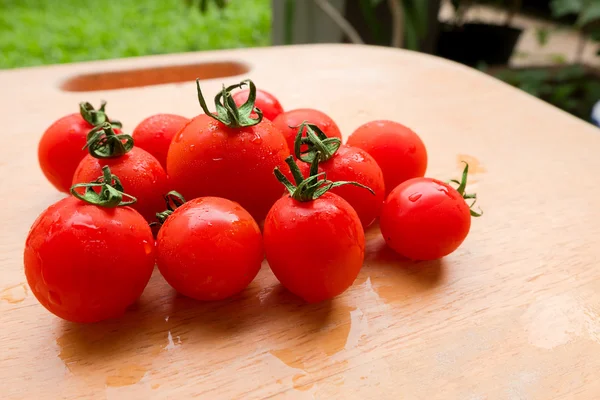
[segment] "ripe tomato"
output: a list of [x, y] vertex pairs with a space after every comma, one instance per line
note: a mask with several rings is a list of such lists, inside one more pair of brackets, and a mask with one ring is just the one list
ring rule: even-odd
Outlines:
[[25, 244], [24, 261], [25, 274], [31, 290], [41, 304], [52, 313], [64, 319], [74, 322], [89, 323], [117, 317], [123, 314], [126, 308], [139, 298], [148, 282], [154, 267], [154, 239], [146, 221], [132, 208], [115, 204], [126, 204], [119, 199], [114, 203], [101, 196], [97, 206], [71, 196], [63, 199], [46, 209], [32, 225]]
[[[144, 150], [133, 146], [133, 141], [130, 136], [122, 134], [116, 136], [109, 126], [104, 125], [97, 131], [103, 133], [97, 139], [100, 143], [100, 153], [91, 147], [91, 152], [80, 162], [73, 176], [73, 184], [90, 181], [101, 174], [102, 166], [109, 166], [115, 175], [119, 176], [127, 193], [138, 199], [136, 203], [131, 206], [136, 210], [149, 222], [155, 221], [157, 212], [164, 210], [164, 203], [163, 196], [168, 190], [169, 183], [166, 173], [156, 158]], [[101, 142], [105, 140], [114, 140], [117, 147], [126, 138], [131, 139], [125, 146], [114, 153], [110, 153], [110, 149], [105, 152], [104, 148], [110, 148], [110, 142]]]
[[401, 183], [411, 178], [424, 176], [427, 166], [427, 154], [425, 146], [417, 134], [410, 129], [396, 122], [382, 120], [369, 122], [361, 126], [352, 133], [347, 141], [348, 145], [362, 148], [374, 158], [380, 167], [384, 176], [387, 194]]
[[[317, 156], [316, 152], [320, 149], [324, 150], [323, 154], [319, 152], [319, 172], [325, 172], [328, 180], [335, 181], [352, 181], [360, 183], [370, 188], [375, 193], [370, 193], [362, 188], [350, 185], [339, 186], [330, 191], [337, 194], [349, 203], [357, 213], [361, 221], [363, 228], [367, 228], [379, 215], [385, 196], [385, 190], [383, 174], [380, 168], [374, 159], [362, 149], [340, 144], [339, 138], [332, 141], [314, 124], [304, 124], [308, 135], [302, 142], [308, 145], [308, 150], [303, 154], [299, 152], [295, 153], [296, 157], [303, 162], [299, 166], [304, 176], [308, 176], [310, 167], [309, 163]], [[295, 146], [295, 150], [299, 150], [300, 146]], [[298, 135], [297, 140], [301, 139]]]
[[[290, 193], [277, 201], [267, 215], [264, 227], [264, 242], [266, 257], [272, 271], [285, 288], [308, 302], [317, 302], [333, 298], [346, 290], [355, 280], [362, 266], [364, 258], [365, 238], [360, 220], [351, 205], [339, 196], [330, 192], [322, 193], [327, 182], [317, 180], [319, 176], [311, 176], [303, 182], [296, 178], [296, 188], [277, 170], [278, 178], [284, 182]], [[290, 156], [290, 167], [297, 169]], [[294, 176], [301, 174], [298, 169]]]
[[218, 114], [213, 114], [207, 109], [198, 83], [198, 91], [202, 107], [206, 113], [196, 117], [180, 131], [171, 144], [167, 160], [167, 170], [174, 188], [188, 199], [210, 196], [225, 198], [237, 202], [259, 222], [263, 219], [271, 206], [282, 194], [282, 189], [273, 175], [273, 169], [284, 164], [284, 160], [289, 154], [289, 149], [281, 133], [267, 120], [259, 116], [255, 119], [250, 116], [254, 108], [252, 104], [238, 108], [232, 100], [230, 91], [248, 82], [252, 91], [257, 90], [251, 81], [245, 81], [240, 84], [231, 86], [217, 97], [217, 102], [221, 99], [225, 104], [217, 104]]
[[[263, 112], [263, 116], [272, 121], [279, 115], [284, 112], [283, 108], [277, 98], [268, 92], [258, 89], [257, 88], [256, 94], [255, 107], [259, 108]], [[248, 99], [250, 91], [251, 90], [247, 89], [238, 92], [233, 95], [233, 99], [238, 107], [244, 104]]]
[[250, 214], [238, 204], [226, 199], [214, 197], [195, 198], [177, 208], [167, 217], [159, 231], [157, 239], [157, 265], [162, 275], [173, 288], [182, 294], [198, 300], [219, 300], [227, 298], [241, 291], [248, 286], [258, 273], [264, 256], [260, 229]]
[[414, 178], [406, 181], [395, 188], [388, 196], [384, 203], [380, 219], [380, 226], [382, 234], [387, 244], [398, 253], [413, 260], [432, 260], [441, 258], [455, 251], [468, 235], [471, 224], [471, 216], [480, 216], [467, 205], [465, 198], [475, 198], [475, 196], [463, 194], [468, 170], [468, 165], [463, 174], [463, 178], [458, 190], [443, 182], [430, 178]]
[[[327, 115], [319, 110], [305, 108], [303, 109], [297, 109], [288, 111], [281, 114], [272, 122], [283, 134], [291, 151], [294, 147], [294, 143], [298, 132], [298, 126], [304, 122], [309, 122], [319, 127], [327, 137], [342, 138], [342, 135], [336, 123]], [[303, 129], [303, 136], [306, 136], [306, 131]], [[304, 146], [301, 150], [305, 150]]]
[[145, 150], [156, 158], [166, 170], [166, 161], [169, 147], [173, 138], [191, 119], [182, 116], [171, 114], [157, 114], [144, 119], [134, 130], [132, 134], [136, 146]]
[[[80, 113], [70, 114], [55, 121], [44, 133], [40, 140], [38, 147], [38, 160], [43, 173], [50, 182], [54, 186], [60, 191], [68, 193], [71, 186], [74, 172], [77, 166], [87, 153], [84, 147], [86, 143], [86, 135], [96, 126], [108, 121], [105, 111], [106, 102], [102, 102], [100, 109], [96, 111], [90, 103], [80, 103]], [[110, 121], [114, 128], [120, 128], [121, 124], [117, 121]]]

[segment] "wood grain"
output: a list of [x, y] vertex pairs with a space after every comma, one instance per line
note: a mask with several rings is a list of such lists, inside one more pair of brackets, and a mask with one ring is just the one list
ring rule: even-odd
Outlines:
[[[600, 268], [600, 207], [598, 181], [600, 170], [600, 130], [476, 71], [426, 55], [392, 49], [343, 45], [317, 45], [185, 54], [0, 71], [2, 123], [0, 154], [0, 197], [3, 207], [0, 239], [0, 397], [10, 399], [141, 399], [154, 398], [259, 399], [274, 398], [313, 399], [596, 399], [600, 394]], [[457, 252], [438, 262], [410, 264], [386, 249], [376, 227], [369, 229], [366, 262], [358, 279], [347, 292], [330, 302], [306, 306], [280, 287], [265, 263], [256, 280], [238, 298], [216, 303], [199, 303], [176, 295], [156, 272], [138, 304], [120, 320], [93, 325], [76, 325], [59, 320], [38, 304], [25, 283], [22, 261], [23, 243], [32, 222], [43, 209], [62, 197], [44, 179], [37, 165], [37, 141], [47, 126], [59, 116], [76, 111], [77, 102], [107, 100], [109, 113], [123, 122], [129, 131], [146, 116], [162, 111], [191, 116], [200, 113], [193, 82], [82, 93], [60, 91], [62, 83], [79, 75], [181, 65], [232, 61], [248, 65], [248, 74], [203, 82], [206, 94], [247, 77], [278, 96], [286, 108], [315, 107], [333, 116], [346, 136], [357, 126], [372, 119], [394, 119], [414, 128], [427, 144], [430, 160], [428, 175], [445, 179], [459, 175], [461, 158], [472, 161], [471, 189], [478, 192], [485, 216], [473, 222], [471, 234]]]

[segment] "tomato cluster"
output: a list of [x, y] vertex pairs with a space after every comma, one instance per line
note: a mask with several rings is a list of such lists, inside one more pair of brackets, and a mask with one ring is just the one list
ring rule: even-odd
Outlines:
[[215, 95], [215, 112], [210, 111], [197, 81], [197, 94], [203, 113], [191, 119], [173, 114], [156, 114], [142, 121], [130, 135], [123, 133], [121, 124], [107, 117], [104, 103], [97, 111], [88, 103], [80, 103], [80, 113], [68, 115], [52, 124], [41, 138], [38, 151], [41, 169], [51, 184], [70, 195], [48, 208], [34, 221], [25, 244], [24, 263], [28, 283], [40, 303], [57, 316], [75, 322], [94, 322], [119, 316], [141, 296], [156, 265], [167, 283], [181, 294], [201, 301], [222, 300], [243, 291], [257, 275], [265, 258], [280, 284], [309, 303], [332, 299], [352, 285], [362, 267], [365, 254], [365, 230], [379, 218], [381, 231], [387, 244], [398, 253], [412, 260], [431, 260], [449, 255], [464, 241], [470, 229], [471, 216], [480, 216], [465, 201], [476, 197], [465, 193], [468, 165], [464, 168], [462, 180], [445, 183], [425, 176], [428, 155], [424, 143], [414, 131], [396, 122], [383, 120], [366, 123], [354, 131], [343, 145], [339, 126], [322, 111], [306, 108], [285, 111], [277, 99], [248, 80], [224, 88]]

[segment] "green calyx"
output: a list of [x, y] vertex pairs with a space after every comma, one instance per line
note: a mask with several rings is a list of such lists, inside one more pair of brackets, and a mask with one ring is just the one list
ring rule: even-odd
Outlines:
[[113, 128], [122, 128], [122, 124], [118, 121], [114, 120], [109, 120], [106, 114], [105, 109], [106, 105], [106, 101], [101, 101], [101, 107], [96, 111], [93, 106], [88, 102], [81, 102], [79, 105], [80, 109], [80, 113], [83, 119], [91, 125], [95, 127], [103, 124], [109, 122]]
[[172, 213], [179, 207], [185, 203], [185, 199], [181, 194], [176, 191], [171, 191], [163, 196], [166, 204], [166, 210], [162, 212], [156, 213], [156, 217], [159, 222], [152, 222], [149, 226], [153, 226], [157, 225], [161, 226]]
[[[223, 84], [223, 89], [215, 97], [215, 105], [217, 112], [213, 114], [208, 108], [200, 87], [199, 80], [197, 78], [197, 93], [199, 102], [204, 112], [209, 116], [229, 127], [236, 128], [248, 127], [256, 125], [261, 122], [263, 118], [263, 114], [261, 110], [255, 107], [256, 93], [256, 87], [252, 81], [248, 79], [243, 81], [238, 84], [225, 87]], [[232, 97], [231, 91], [235, 89], [241, 88], [247, 84], [249, 87], [249, 96], [246, 102], [238, 107]], [[253, 112], [257, 114], [257, 118], [252, 118], [251, 115]]]
[[87, 148], [89, 152], [93, 157], [101, 159], [113, 158], [121, 156], [130, 151], [134, 145], [134, 141], [132, 136], [127, 134], [116, 134], [111, 124], [105, 121], [104, 123], [93, 128], [87, 135], [86, 144], [83, 149]]
[[311, 164], [309, 176], [304, 178], [298, 166], [292, 156], [288, 156], [285, 161], [289, 167], [295, 182], [295, 185], [288, 180], [278, 167], [275, 168], [274, 173], [276, 177], [286, 188], [293, 199], [302, 202], [312, 201], [317, 199], [333, 188], [349, 184], [369, 190], [374, 195], [374, 191], [370, 188], [357, 182], [347, 181], [340, 181], [334, 182], [327, 180], [325, 173], [318, 173], [318, 167], [320, 155], [317, 151]]
[[[112, 174], [108, 166], [102, 168], [103, 175], [91, 183], [82, 183], [73, 185], [70, 190], [71, 194], [75, 197], [90, 204], [108, 208], [112, 208], [134, 204], [138, 199], [125, 193], [122, 185], [118, 177]], [[86, 188], [83, 194], [76, 190], [79, 188]], [[97, 192], [95, 188], [101, 189]]]
[[477, 195], [474, 193], [465, 193], [467, 183], [468, 173], [469, 166], [467, 162], [463, 161], [465, 165], [460, 182], [457, 180], [451, 180], [448, 182], [456, 184], [459, 186], [456, 189], [459, 194], [466, 200], [473, 199], [472, 203], [469, 204], [470, 212], [471, 216], [475, 217], [479, 217], [483, 215], [483, 213], [480, 208], [478, 213], [473, 208], [477, 200]]
[[[341, 145], [341, 140], [338, 138], [329, 138], [324, 133], [317, 125], [305, 121], [298, 127], [298, 131], [294, 143], [294, 153], [299, 160], [308, 163], [312, 163], [318, 153], [319, 155], [319, 161], [322, 162], [329, 160], [337, 151]], [[301, 148], [302, 145], [307, 145], [307, 149], [302, 151]], [[303, 137], [303, 131], [306, 130], [306, 137]]]

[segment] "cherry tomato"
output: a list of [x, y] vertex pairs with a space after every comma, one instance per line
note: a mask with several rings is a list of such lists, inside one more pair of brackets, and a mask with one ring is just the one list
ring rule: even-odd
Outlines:
[[[127, 193], [135, 197], [138, 201], [131, 206], [136, 210], [149, 222], [155, 221], [157, 212], [164, 210], [163, 195], [168, 191], [169, 183], [166, 173], [156, 158], [149, 153], [142, 149], [133, 146], [109, 158], [102, 158], [89, 154], [81, 161], [73, 176], [73, 184], [91, 181], [102, 173], [102, 166], [109, 166], [115, 175], [119, 176]], [[104, 132], [113, 138], [108, 127]], [[122, 134], [118, 137], [128, 136]]]
[[[305, 121], [318, 126], [324, 133], [327, 137], [336, 137], [341, 139], [342, 135], [337, 125], [329, 116], [322, 112], [314, 109], [305, 108], [303, 109], [297, 109], [288, 111], [281, 114], [272, 122], [283, 134], [291, 151], [294, 147], [294, 142], [297, 135], [298, 129], [297, 127]], [[306, 130], [303, 131], [303, 136], [306, 136]], [[302, 146], [302, 150], [306, 149]]]
[[173, 138], [191, 119], [182, 116], [171, 114], [157, 114], [144, 119], [134, 130], [132, 134], [136, 146], [145, 150], [156, 158], [166, 170], [166, 161], [169, 147]]
[[199, 300], [219, 300], [227, 298], [241, 291], [248, 286], [258, 273], [264, 256], [260, 229], [250, 214], [238, 204], [226, 199], [214, 197], [195, 198], [177, 208], [166, 220], [159, 231], [157, 239], [157, 265], [162, 275], [171, 286], [183, 295]]
[[347, 141], [348, 145], [361, 148], [371, 155], [379, 165], [383, 173], [387, 194], [403, 182], [412, 178], [424, 176], [427, 166], [427, 154], [425, 146], [419, 136], [410, 129], [396, 122], [383, 120], [370, 122], [361, 126], [352, 133]]
[[[108, 120], [104, 110], [107, 103], [103, 102], [99, 110], [95, 110], [89, 103], [80, 103], [80, 113], [70, 114], [55, 121], [44, 133], [40, 140], [38, 147], [38, 160], [43, 173], [50, 182], [54, 186], [60, 191], [68, 193], [71, 186], [74, 172], [80, 162], [88, 152], [84, 148], [86, 141], [86, 136], [94, 127]], [[112, 121], [115, 128], [121, 125], [117, 121]], [[115, 129], [116, 133], [120, 131]]]
[[387, 244], [398, 253], [413, 260], [432, 260], [441, 258], [451, 253], [458, 248], [468, 235], [471, 224], [471, 216], [480, 216], [477, 212], [472, 211], [464, 198], [475, 198], [474, 195], [465, 195], [464, 190], [468, 169], [467, 165], [458, 190], [448, 184], [432, 178], [413, 178], [397, 186], [388, 196], [384, 203], [380, 219], [380, 226], [382, 234]]
[[[331, 192], [319, 193], [326, 181], [316, 181], [317, 176], [312, 176], [303, 181], [296, 179], [297, 188], [291, 185], [285, 176], [276, 170], [278, 177], [286, 186], [291, 193], [279, 199], [268, 213], [264, 226], [264, 243], [266, 258], [274, 274], [285, 288], [308, 302], [317, 302], [333, 298], [346, 290], [355, 280], [362, 266], [364, 258], [365, 238], [359, 217], [349, 203], [339, 196]], [[290, 155], [288, 161], [293, 174], [299, 175], [300, 171]]]
[[339, 140], [332, 141], [314, 124], [304, 124], [308, 135], [304, 140], [308, 147], [305, 153], [295, 153], [296, 157], [302, 161], [299, 166], [303, 175], [308, 176], [310, 169], [310, 162], [317, 154], [318, 149], [326, 149], [326, 154], [319, 153], [320, 160], [318, 172], [325, 172], [328, 180], [335, 181], [351, 181], [360, 183], [370, 188], [374, 193], [370, 193], [362, 188], [350, 185], [343, 185], [330, 190], [345, 199], [356, 211], [364, 228], [368, 227], [379, 215], [385, 196], [385, 190], [383, 174], [375, 160], [367, 153], [361, 149], [340, 144]]
[[25, 275], [33, 294], [44, 307], [61, 318], [74, 322], [89, 323], [118, 317], [140, 297], [150, 278], [154, 267], [154, 241], [150, 228], [142, 216], [130, 207], [124, 206], [110, 208], [89, 204], [74, 197], [67, 197], [46, 209], [36, 220], [30, 230], [25, 244], [24, 257]]
[[[242, 109], [222, 109], [221, 114], [202, 114], [196, 117], [180, 131], [171, 144], [167, 160], [167, 170], [173, 187], [187, 199], [210, 196], [225, 198], [237, 202], [259, 222], [263, 219], [272, 205], [282, 194], [282, 188], [273, 175], [273, 169], [284, 164], [290, 151], [281, 133], [266, 119], [253, 119], [248, 115], [238, 115]], [[226, 89], [231, 90], [241, 85], [235, 85]], [[251, 90], [255, 90], [254, 84], [250, 82]], [[210, 113], [207, 108], [205, 112]]]
[[[255, 107], [260, 109], [263, 113], [264, 117], [272, 121], [279, 115], [284, 112], [283, 108], [277, 98], [268, 92], [258, 89], [257, 88], [256, 95]], [[240, 106], [248, 100], [250, 90], [246, 89], [238, 92], [233, 95], [233, 99], [238, 106]]]

